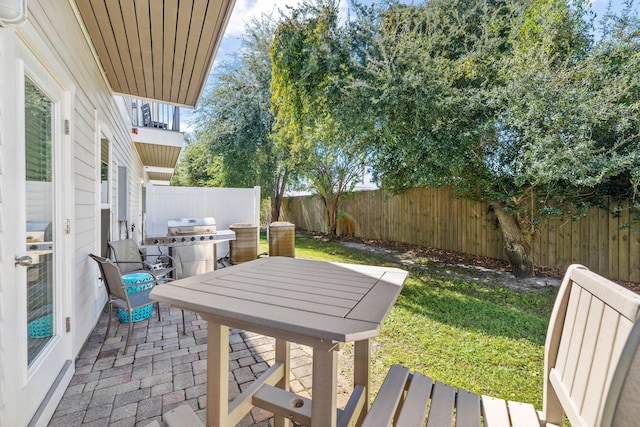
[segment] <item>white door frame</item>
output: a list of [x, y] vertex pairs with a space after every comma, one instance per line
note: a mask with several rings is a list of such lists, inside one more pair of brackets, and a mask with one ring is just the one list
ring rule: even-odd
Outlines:
[[[4, 70], [10, 98], [2, 100], [3, 111], [13, 110], [10, 114], [0, 117], [0, 121], [7, 129], [6, 135], [11, 142], [2, 142], [2, 155], [5, 168], [0, 172], [2, 179], [3, 230], [0, 240], [2, 247], [3, 272], [2, 304], [7, 308], [0, 317], [0, 336], [4, 337], [0, 350], [0, 365], [5, 373], [1, 398], [5, 404], [0, 410], [0, 425], [46, 425], [72, 377], [74, 370], [72, 359], [72, 334], [66, 329], [66, 319], [71, 317], [73, 280], [73, 236], [70, 230], [73, 208], [72, 162], [73, 157], [71, 124], [73, 93], [70, 87], [61, 83], [59, 65], [54, 72], [49, 61], [46, 65], [11, 32], [0, 43], [5, 49]], [[13, 255], [22, 256], [26, 251], [25, 221], [24, 142], [24, 88], [25, 74], [54, 101], [54, 192], [56, 199], [53, 215], [56, 244], [54, 289], [57, 308], [55, 321], [56, 335], [31, 365], [27, 367], [26, 267], [14, 266]]]

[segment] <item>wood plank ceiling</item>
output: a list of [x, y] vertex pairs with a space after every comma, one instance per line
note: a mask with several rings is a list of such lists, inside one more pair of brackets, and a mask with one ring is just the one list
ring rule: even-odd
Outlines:
[[148, 167], [171, 168], [175, 167], [179, 157], [182, 146], [172, 146], [139, 142], [135, 142], [136, 149], [140, 156], [143, 165]]
[[121, 94], [195, 108], [204, 88], [214, 59], [234, 4], [235, 0], [76, 0], [78, 9], [113, 91]]

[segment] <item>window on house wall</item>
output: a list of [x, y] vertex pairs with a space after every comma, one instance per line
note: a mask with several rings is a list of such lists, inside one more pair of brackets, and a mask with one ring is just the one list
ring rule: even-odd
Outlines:
[[110, 239], [110, 190], [109, 167], [109, 140], [103, 136], [101, 139], [100, 170], [101, 192], [101, 222], [100, 235], [101, 255], [105, 257], [108, 256], [108, 242]]
[[101, 138], [101, 159], [100, 164], [101, 186], [101, 205], [109, 205], [109, 141], [105, 138]]

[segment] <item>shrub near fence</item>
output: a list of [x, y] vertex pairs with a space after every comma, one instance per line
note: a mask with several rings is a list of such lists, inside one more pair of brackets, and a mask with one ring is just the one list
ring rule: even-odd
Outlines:
[[[356, 192], [342, 205], [341, 209], [357, 237], [394, 241], [500, 259], [506, 259], [501, 232], [494, 214], [488, 210], [487, 203], [457, 198], [450, 188], [429, 189], [425, 188], [416, 188], [396, 196], [381, 190]], [[623, 228], [630, 221], [629, 210], [623, 210], [621, 215], [617, 216], [598, 208], [592, 208], [579, 223], [565, 218], [551, 218], [541, 230], [534, 246], [535, 265], [565, 270], [572, 263], [583, 264], [600, 274], [612, 279], [640, 283], [640, 227]], [[292, 222], [299, 228], [312, 231], [326, 231], [326, 223], [322, 203], [318, 198], [310, 196], [299, 196], [286, 199], [283, 208], [284, 220]], [[339, 223], [338, 234], [342, 230]]]

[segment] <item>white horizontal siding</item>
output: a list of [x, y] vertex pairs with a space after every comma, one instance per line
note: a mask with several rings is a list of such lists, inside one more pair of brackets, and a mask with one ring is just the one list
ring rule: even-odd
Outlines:
[[[17, 86], [18, 52], [27, 49], [69, 95], [71, 111], [63, 111], [64, 118], [70, 121], [71, 145], [68, 138], [64, 139], [66, 151], [72, 155], [65, 157], [65, 170], [71, 177], [71, 184], [65, 187], [61, 196], [65, 203], [64, 218], [70, 220], [71, 234], [63, 239], [69, 250], [64, 254], [71, 267], [65, 274], [71, 324], [72, 341], [70, 359], [75, 358], [96, 324], [106, 300], [104, 289], [98, 286], [96, 265], [88, 260], [87, 254], [99, 251], [99, 243], [96, 238], [100, 225], [99, 182], [99, 137], [107, 134], [112, 144], [112, 177], [117, 177], [117, 165], [126, 166], [129, 172], [130, 221], [138, 224], [141, 219], [140, 194], [140, 181], [144, 172], [130, 136], [131, 123], [123, 117], [123, 111], [108, 87], [74, 12], [72, 0], [40, 1], [28, 1], [28, 21], [18, 26], [0, 29], [0, 303], [0, 425], [16, 425], [12, 421], [20, 410], [12, 401], [20, 385], [16, 375], [8, 371], [12, 365], [7, 363], [7, 351], [14, 351], [1, 332], [15, 328], [17, 290], [13, 278], [16, 274], [13, 262], [13, 248], [19, 233], [6, 225], [11, 223], [6, 219], [15, 213], [17, 203], [24, 203], [7, 182], [15, 176], [17, 100], [22, 89]], [[114, 209], [117, 193], [113, 187], [111, 194]]]
[[[73, 137], [73, 186], [67, 195], [73, 205], [72, 231], [73, 237], [73, 277], [72, 284], [73, 304], [72, 311], [73, 353], [76, 355], [96, 323], [106, 298], [103, 290], [97, 288], [97, 271], [87, 257], [88, 253], [99, 251], [99, 244], [96, 240], [96, 230], [100, 228], [98, 187], [99, 171], [96, 167], [100, 153], [98, 132], [109, 135], [112, 146], [112, 177], [117, 177], [117, 165], [126, 166], [130, 172], [129, 183], [139, 183], [143, 170], [130, 137], [130, 124], [124, 120], [120, 108], [106, 83], [69, 2], [60, 1], [50, 2], [29, 2], [29, 22], [36, 33], [21, 34], [22, 38], [39, 47], [42, 51], [34, 51], [35, 55], [44, 59], [53, 58], [66, 76], [73, 84], [73, 110], [70, 117]], [[138, 186], [130, 185], [130, 208], [139, 208], [137, 201], [140, 197]], [[112, 203], [115, 208], [117, 192], [115, 187], [111, 190]]]

